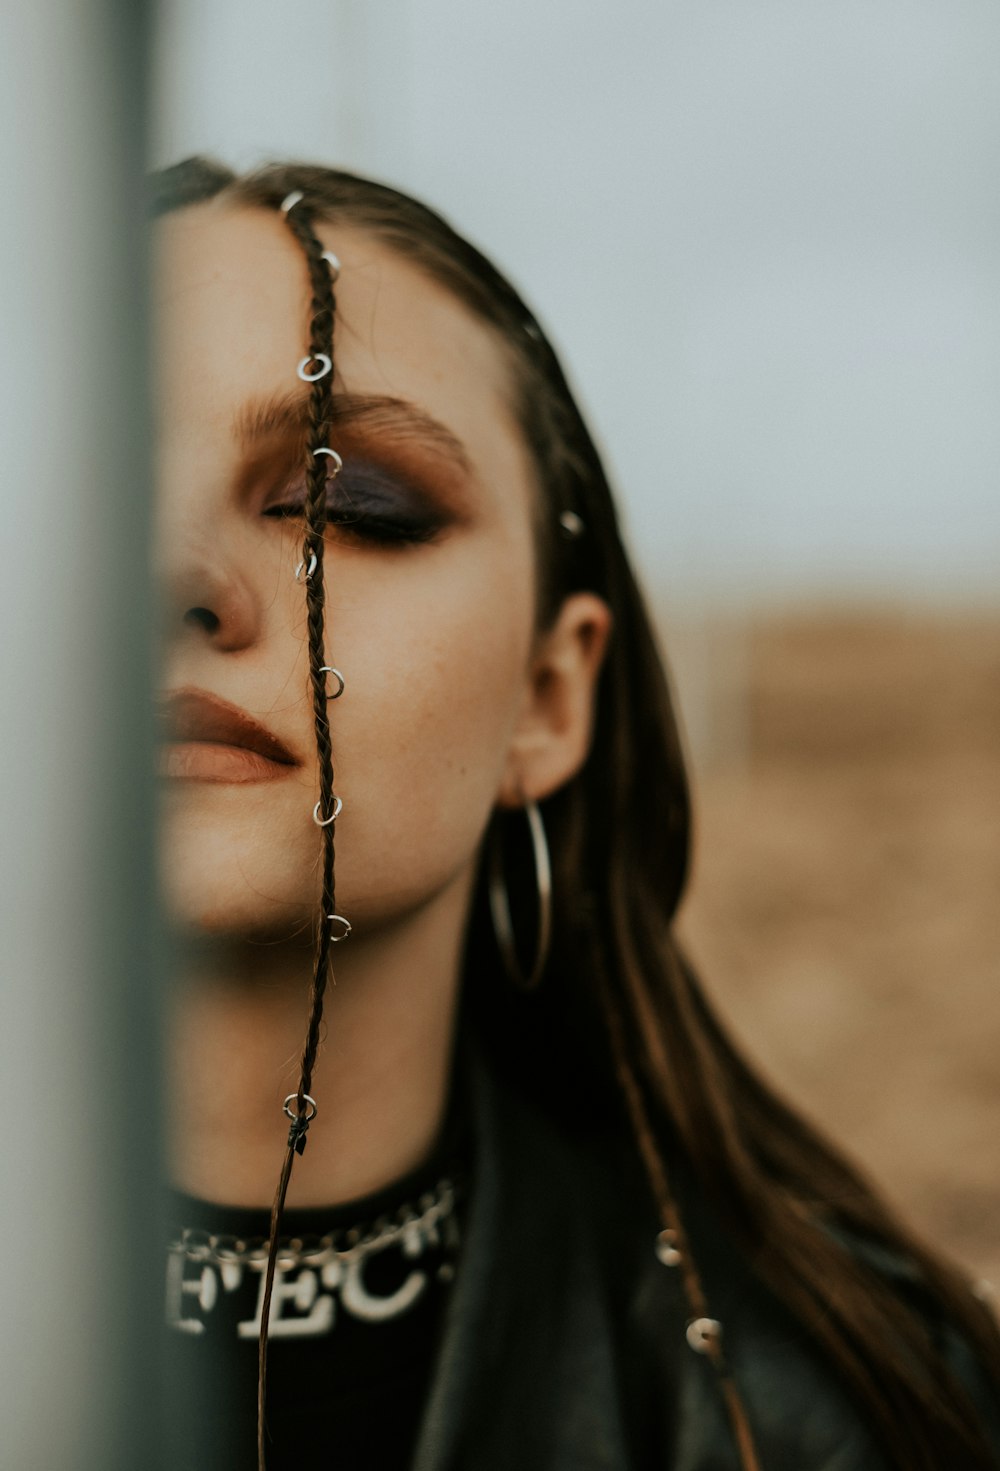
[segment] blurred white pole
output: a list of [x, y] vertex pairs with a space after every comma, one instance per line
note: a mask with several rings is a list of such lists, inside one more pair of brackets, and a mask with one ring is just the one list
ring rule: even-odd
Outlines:
[[142, 189], [147, 10], [143, 0], [50, 0], [9, 9], [0, 72], [0, 138], [4, 207], [0, 221], [0, 399], [5, 473], [0, 621], [0, 684], [4, 705], [0, 744], [0, 925], [3, 978], [0, 1059], [3, 1079], [0, 1406], [3, 1466], [11, 1471], [128, 1471], [151, 1464], [156, 1382], [158, 1088], [155, 1079], [156, 964], [152, 958], [148, 752], [147, 506]]

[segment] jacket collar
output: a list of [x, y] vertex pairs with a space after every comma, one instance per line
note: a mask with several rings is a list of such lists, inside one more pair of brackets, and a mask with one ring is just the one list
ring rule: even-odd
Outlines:
[[590, 1214], [580, 1197], [582, 1181], [571, 1150], [548, 1120], [498, 1084], [479, 1053], [471, 1047], [467, 1054], [475, 1134], [475, 1154], [463, 1249], [415, 1456], [413, 1471], [505, 1471], [518, 1464], [558, 1471], [617, 1471], [628, 1464], [616, 1385], [612, 1330]]

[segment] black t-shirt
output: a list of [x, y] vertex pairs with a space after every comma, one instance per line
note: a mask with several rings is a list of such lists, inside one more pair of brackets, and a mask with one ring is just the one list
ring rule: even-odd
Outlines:
[[[458, 1256], [470, 1149], [465, 1122], [454, 1098], [440, 1143], [423, 1167], [374, 1195], [336, 1208], [286, 1211], [280, 1239], [291, 1244], [279, 1256], [270, 1314], [267, 1409], [268, 1471], [406, 1471], [410, 1465]], [[269, 1224], [268, 1211], [220, 1206], [171, 1191], [168, 1204], [171, 1234], [166, 1273], [165, 1442], [160, 1462], [166, 1471], [255, 1471], [258, 1330]]]

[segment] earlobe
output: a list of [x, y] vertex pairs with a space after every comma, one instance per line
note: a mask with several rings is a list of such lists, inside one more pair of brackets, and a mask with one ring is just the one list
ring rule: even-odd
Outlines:
[[607, 604], [594, 593], [576, 593], [566, 599], [552, 625], [539, 636], [527, 671], [523, 709], [512, 739], [497, 800], [499, 806], [514, 807], [552, 794], [575, 776], [586, 760], [592, 735], [598, 678], [611, 632], [612, 616]]

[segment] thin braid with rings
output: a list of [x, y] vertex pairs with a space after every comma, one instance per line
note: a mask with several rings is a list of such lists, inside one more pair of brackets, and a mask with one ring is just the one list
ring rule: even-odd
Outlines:
[[[333, 420], [333, 333], [335, 314], [334, 284], [340, 266], [316, 236], [303, 194], [296, 190], [282, 201], [281, 210], [307, 260], [311, 285], [310, 352], [298, 365], [298, 376], [311, 387], [306, 473], [305, 537], [297, 577], [305, 576], [309, 659], [321, 794], [312, 815], [323, 837], [323, 896], [311, 993], [308, 1028], [302, 1055], [298, 1091], [284, 1102], [291, 1121], [286, 1152], [272, 1210], [258, 1353], [258, 1471], [266, 1471], [266, 1421], [267, 1337], [280, 1225], [295, 1155], [304, 1151], [307, 1129], [317, 1110], [310, 1092], [329, 973], [331, 945], [350, 934], [350, 922], [335, 913], [334, 832], [342, 801], [334, 792], [334, 773], [327, 703], [344, 692], [343, 675], [325, 663], [325, 591], [323, 558], [329, 476], [340, 472], [340, 456], [327, 444]], [[762, 1471], [746, 1411], [725, 1356], [720, 1323], [710, 1317], [707, 1301], [636, 1076], [628, 1060], [621, 1017], [606, 982], [602, 989], [616, 1071], [662, 1224], [656, 1253], [665, 1266], [677, 1266], [692, 1316], [686, 1329], [689, 1346], [709, 1359], [716, 1373], [743, 1471]], [[339, 686], [331, 696], [325, 679], [331, 673]], [[342, 927], [339, 935], [331, 932], [334, 921]]]
[[709, 1305], [677, 1202], [670, 1188], [666, 1164], [654, 1132], [636, 1073], [629, 1059], [622, 1016], [609, 985], [599, 936], [591, 935], [601, 1003], [607, 1022], [613, 1065], [662, 1228], [656, 1240], [656, 1256], [665, 1266], [678, 1269], [691, 1316], [686, 1331], [688, 1346], [709, 1359], [717, 1379], [740, 1460], [741, 1471], [763, 1471], [744, 1402], [731, 1371], [724, 1348], [722, 1325], [710, 1315]]
[[[320, 798], [312, 814], [322, 840], [322, 896], [310, 996], [308, 1025], [301, 1058], [298, 1088], [284, 1103], [285, 1112], [291, 1119], [285, 1155], [271, 1211], [270, 1232], [258, 1348], [258, 1411], [257, 1444], [258, 1471], [265, 1471], [267, 1352], [269, 1321], [281, 1220], [295, 1156], [304, 1152], [308, 1128], [318, 1109], [310, 1091], [319, 1045], [324, 999], [331, 971], [331, 945], [350, 934], [350, 923], [336, 912], [335, 879], [335, 826], [343, 801], [334, 793], [334, 769], [327, 701], [344, 693], [344, 676], [326, 663], [324, 557], [328, 480], [339, 472], [342, 461], [328, 442], [333, 420], [333, 334], [336, 304], [332, 285], [340, 269], [335, 257], [325, 251], [313, 228], [310, 211], [300, 190], [284, 198], [279, 209], [306, 257], [311, 287], [309, 353], [298, 365], [297, 376], [310, 387], [306, 460], [305, 529], [301, 562], [295, 575], [305, 577], [309, 668], [319, 772]], [[328, 692], [327, 676], [332, 674], [340, 685], [332, 695]]]

